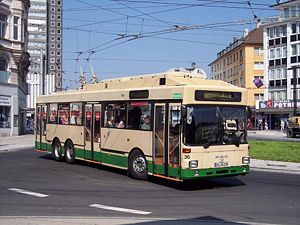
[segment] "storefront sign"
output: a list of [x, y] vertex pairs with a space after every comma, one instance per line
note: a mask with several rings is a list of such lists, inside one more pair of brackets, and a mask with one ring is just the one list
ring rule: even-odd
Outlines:
[[7, 96], [0, 96], [0, 105], [3, 106], [11, 106], [11, 97]]
[[[293, 108], [294, 106], [294, 102], [290, 100], [282, 101], [274, 101], [270, 100], [268, 101], [260, 101], [259, 104], [259, 109], [282, 109]], [[300, 101], [297, 101], [297, 108], [300, 108]]]

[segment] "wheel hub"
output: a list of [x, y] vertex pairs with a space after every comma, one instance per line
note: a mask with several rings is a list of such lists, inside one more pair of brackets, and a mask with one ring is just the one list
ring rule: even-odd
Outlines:
[[141, 156], [138, 157], [134, 160], [133, 165], [134, 170], [138, 173], [144, 173], [146, 170], [146, 164], [145, 159]]

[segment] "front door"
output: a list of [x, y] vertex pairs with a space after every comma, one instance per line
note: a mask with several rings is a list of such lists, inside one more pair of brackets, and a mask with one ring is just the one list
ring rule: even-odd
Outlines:
[[166, 147], [166, 125], [166, 113], [165, 115], [166, 109], [166, 104], [164, 103], [157, 103], [159, 104], [155, 104], [154, 109], [154, 149], [154, 153], [153, 151], [154, 159], [154, 173], [165, 175], [167, 175], [167, 167], [165, 167], [166, 153], [165, 155]]
[[101, 143], [100, 139], [101, 115], [101, 105], [99, 104], [86, 104], [85, 107], [85, 145], [84, 158], [90, 160], [92, 160], [100, 162], [100, 149]]

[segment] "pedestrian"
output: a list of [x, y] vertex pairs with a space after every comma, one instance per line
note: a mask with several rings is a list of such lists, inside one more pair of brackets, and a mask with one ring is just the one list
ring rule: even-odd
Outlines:
[[281, 121], [281, 131], [284, 131], [285, 127], [285, 123], [283, 119]]
[[266, 130], [267, 132], [268, 128], [268, 124], [266, 119], [264, 125], [264, 130]]

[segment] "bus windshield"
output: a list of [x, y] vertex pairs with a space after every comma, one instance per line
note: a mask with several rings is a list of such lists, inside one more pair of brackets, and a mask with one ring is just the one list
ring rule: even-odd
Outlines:
[[233, 144], [237, 146], [241, 143], [246, 143], [246, 132], [245, 128], [246, 116], [246, 111], [245, 107], [212, 106], [187, 106], [187, 113], [185, 122], [184, 127], [184, 144], [189, 145], [203, 145], [206, 149], [211, 145], [218, 145]]

